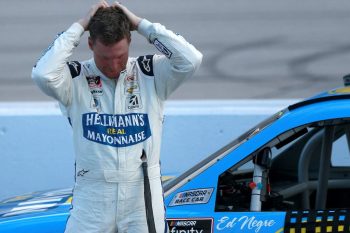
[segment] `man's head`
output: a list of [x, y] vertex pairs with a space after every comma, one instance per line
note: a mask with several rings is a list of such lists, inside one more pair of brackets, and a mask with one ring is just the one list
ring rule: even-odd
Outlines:
[[96, 42], [96, 40], [101, 40], [99, 41], [106, 45], [111, 45], [125, 38], [131, 39], [130, 28], [130, 22], [125, 14], [119, 8], [115, 7], [108, 7], [106, 8], [102, 8], [98, 9], [94, 16], [92, 17], [88, 26], [89, 34], [90, 32], [90, 37], [93, 42]]
[[91, 19], [88, 28], [90, 33], [89, 42], [89, 48], [93, 51], [96, 64], [100, 71], [110, 78], [117, 78], [120, 72], [126, 68], [128, 57], [130, 41], [131, 41], [130, 26], [130, 22], [124, 13], [118, 7], [109, 7], [107, 8], [100, 8]]

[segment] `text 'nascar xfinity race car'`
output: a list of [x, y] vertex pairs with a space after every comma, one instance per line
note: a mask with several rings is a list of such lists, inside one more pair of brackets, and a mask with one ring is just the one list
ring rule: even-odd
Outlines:
[[[264, 121], [184, 173], [164, 184], [165, 205], [167, 209], [167, 222], [171, 233], [248, 232], [256, 233], [273, 232], [350, 232], [350, 86], [344, 86], [318, 95], [287, 107]], [[64, 231], [72, 199], [71, 189], [48, 192], [40, 192], [4, 200], [0, 204], [0, 232], [34, 233], [58, 233]], [[346, 85], [350, 83], [345, 76]]]

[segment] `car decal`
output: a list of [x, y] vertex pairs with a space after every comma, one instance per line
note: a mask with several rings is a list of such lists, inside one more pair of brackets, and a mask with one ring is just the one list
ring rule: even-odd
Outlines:
[[173, 218], [175, 219], [167, 219], [167, 221], [169, 228], [169, 232], [172, 233], [212, 233], [213, 231], [213, 219], [211, 218], [195, 218], [179, 219]]
[[188, 190], [181, 192], [178, 193], [174, 196], [169, 205], [170, 207], [175, 206], [184, 205], [203, 204], [207, 204], [210, 199], [212, 195], [214, 188], [204, 188], [202, 189], [198, 189]]
[[229, 216], [224, 214], [216, 218], [215, 228], [216, 232], [252, 232], [256, 233], [273, 232], [283, 232], [282, 224], [281, 223], [281, 219], [276, 216], [269, 216], [268, 214], [263, 216], [261, 215], [257, 215], [250, 213], [245, 213], [247, 214], [233, 215]]
[[340, 88], [333, 90], [332, 90], [328, 92], [330, 95], [341, 94], [349, 94], [350, 92], [350, 87], [342, 87], [344, 88]]
[[288, 211], [286, 215], [285, 222], [285, 226], [284, 233], [307, 232], [316, 232], [320, 233], [327, 232], [350, 232], [349, 224], [350, 222], [350, 211], [347, 209], [337, 209], [333, 210], [317, 210], [295, 211]]

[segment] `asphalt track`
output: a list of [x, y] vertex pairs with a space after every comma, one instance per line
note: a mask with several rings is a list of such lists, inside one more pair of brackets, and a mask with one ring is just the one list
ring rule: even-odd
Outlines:
[[[310, 0], [306, 1], [284, 0], [184, 0], [174, 1], [164, 0], [130, 1], [125, 0], [121, 2], [137, 14], [154, 22], [160, 22], [186, 38], [204, 54], [204, 60], [199, 72], [182, 86], [172, 95], [171, 99], [265, 99], [304, 98], [320, 91], [342, 85], [342, 76], [350, 72], [350, 1], [344, 0], [331, 1], [327, 0]], [[64, 30], [85, 14], [94, 0], [62, 0], [58, 1], [40, 0], [20, 1], [0, 1], [0, 101], [46, 101], [51, 99], [42, 94], [30, 80], [31, 69], [42, 52], [53, 40], [56, 34]], [[135, 33], [130, 55], [152, 54], [157, 52], [151, 45], [147, 45], [146, 40]], [[72, 58], [74, 60], [82, 60], [90, 57], [85, 35]]]

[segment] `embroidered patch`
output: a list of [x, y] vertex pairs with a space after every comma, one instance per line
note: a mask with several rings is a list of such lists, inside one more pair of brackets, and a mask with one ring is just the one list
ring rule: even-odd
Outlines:
[[91, 105], [90, 107], [94, 109], [96, 109], [97, 112], [101, 112], [102, 110], [101, 102], [99, 98], [100, 97], [95, 97], [93, 96], [91, 101]]
[[140, 68], [143, 73], [149, 76], [154, 76], [153, 67], [153, 55], [147, 55], [145, 56], [140, 56], [137, 60]]
[[95, 112], [90, 112], [82, 115], [83, 136], [88, 140], [101, 144], [107, 145], [115, 147], [124, 147], [134, 145], [144, 141], [151, 136], [151, 131], [149, 123], [148, 115], [146, 114], [133, 113], [129, 114], [120, 114], [116, 115], [112, 114], [99, 114]]
[[67, 64], [69, 68], [72, 78], [74, 78], [80, 75], [81, 69], [81, 64], [77, 61], [70, 61], [72, 62], [67, 62]]
[[125, 86], [125, 94], [130, 94], [139, 93], [140, 89], [139, 90], [139, 85], [136, 83], [131, 85]]
[[162, 53], [168, 58], [171, 58], [172, 54], [172, 52], [164, 45], [157, 39], [156, 38], [153, 42], [154, 46]]
[[129, 83], [133, 83], [137, 81], [137, 77], [135, 76], [127, 76], [125, 79], [125, 85], [127, 85]]
[[126, 111], [130, 111], [136, 109], [141, 109], [142, 107], [142, 102], [141, 98], [139, 94], [133, 94], [126, 97]]
[[100, 77], [98, 76], [88, 76], [86, 77], [90, 91], [94, 97], [103, 95], [102, 82]]

